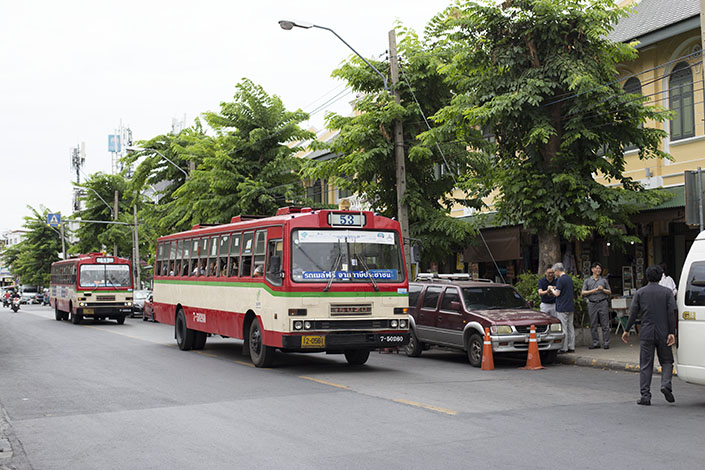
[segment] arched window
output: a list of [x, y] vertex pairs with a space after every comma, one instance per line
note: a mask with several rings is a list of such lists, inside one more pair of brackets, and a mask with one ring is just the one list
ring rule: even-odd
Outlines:
[[[642, 95], [642, 88], [641, 83], [638, 78], [634, 77], [630, 77], [625, 83], [624, 88], [625, 93], [631, 94], [635, 94]], [[638, 149], [637, 145], [630, 143], [624, 147], [624, 151], [628, 151]], [[639, 126], [641, 129], [642, 125]]]
[[670, 109], [678, 114], [670, 122], [671, 140], [677, 140], [695, 136], [694, 121], [693, 82], [691, 68], [686, 62], [680, 62], [675, 67], [670, 76], [669, 85], [669, 97]]

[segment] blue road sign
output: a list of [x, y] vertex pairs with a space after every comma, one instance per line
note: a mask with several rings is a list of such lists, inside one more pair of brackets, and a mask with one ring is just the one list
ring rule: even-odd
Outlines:
[[51, 227], [59, 227], [61, 224], [61, 214], [59, 213], [49, 213], [47, 217], [47, 224]]

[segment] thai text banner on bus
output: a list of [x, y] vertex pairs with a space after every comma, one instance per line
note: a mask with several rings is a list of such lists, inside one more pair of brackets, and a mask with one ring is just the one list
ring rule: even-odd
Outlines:
[[395, 245], [394, 233], [390, 232], [350, 231], [352, 230], [298, 230], [298, 242], [303, 243], [345, 243], [376, 244]]

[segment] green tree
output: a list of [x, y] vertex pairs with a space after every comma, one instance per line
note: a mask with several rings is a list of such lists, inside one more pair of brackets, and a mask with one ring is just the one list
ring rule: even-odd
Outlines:
[[[85, 205], [84, 209], [75, 213], [74, 218], [79, 217], [83, 220], [102, 221], [113, 221], [115, 191], [118, 192], [118, 221], [133, 224], [132, 205], [132, 195], [128, 188], [128, 183], [122, 175], [115, 175], [98, 172], [89, 176], [86, 182], [78, 185], [82, 189], [81, 198]], [[131, 258], [133, 242], [131, 228], [125, 225], [107, 224], [86, 222], [79, 224], [75, 232], [78, 241], [70, 250], [71, 254], [98, 252], [104, 249], [112, 253], [116, 244], [118, 251], [116, 255]]]
[[49, 286], [51, 264], [59, 259], [59, 253], [61, 249], [61, 240], [57, 229], [52, 228], [47, 225], [47, 216], [50, 211], [43, 207], [40, 212], [28, 205], [33, 215], [26, 216], [23, 226], [28, 231], [19, 243], [5, 250], [3, 256], [5, 261], [11, 268], [13, 275], [18, 276], [22, 284], [44, 286]]
[[[436, 113], [442, 104], [450, 102], [452, 91], [437, 72], [440, 63], [437, 57], [427, 52], [428, 48], [413, 31], [399, 27], [398, 50], [400, 58], [401, 82], [398, 87], [401, 97], [401, 106], [384, 90], [381, 78], [362, 61], [355, 57], [333, 72], [333, 76], [343, 79], [355, 91], [363, 95], [354, 102], [355, 115], [350, 117], [333, 114], [327, 116], [328, 128], [340, 130], [337, 138], [329, 144], [314, 144], [315, 148], [326, 148], [340, 156], [323, 162], [310, 161], [302, 174], [306, 177], [327, 179], [339, 187], [357, 193], [376, 211], [388, 217], [397, 217], [396, 184], [393, 129], [395, 119], [401, 119], [404, 131], [407, 186], [404, 201], [408, 208], [409, 225], [411, 237], [420, 240], [426, 259], [443, 257], [467, 244], [476, 232], [472, 225], [449, 216], [450, 210], [456, 204], [479, 208], [483, 187], [473, 183], [477, 173], [476, 164], [484, 162], [474, 153], [468, 152], [462, 142], [450, 142], [442, 133], [435, 137], [445, 142], [441, 152], [431, 139], [423, 144], [416, 137], [426, 129], [423, 113], [428, 116]], [[466, 191], [461, 197], [453, 197], [454, 187]], [[387, 64], [370, 59], [377, 69], [384, 69]]]
[[[433, 117], [444, 132], [471, 146], [486, 147], [473, 130], [484, 129], [497, 138], [489, 158], [487, 182], [497, 189], [496, 208], [504, 220], [511, 223], [521, 223], [538, 234], [540, 250], [539, 271], [560, 258], [560, 237], [570, 240], [583, 240], [594, 233], [619, 243], [629, 239], [619, 225], [631, 226], [629, 215], [644, 207], [659, 202], [661, 196], [654, 192], [645, 192], [639, 183], [623, 175], [625, 164], [624, 150], [630, 143], [639, 146], [639, 159], [669, 157], [657, 148], [665, 132], [645, 126], [650, 121], [663, 121], [669, 116], [658, 107], [645, 105], [644, 99], [624, 93], [615, 65], [633, 60], [638, 54], [633, 45], [612, 42], [606, 38], [613, 25], [627, 13], [610, 0], [508, 0], [499, 4], [490, 0], [482, 2], [460, 1], [435, 18], [428, 27], [436, 39], [435, 52], [445, 62], [440, 70], [455, 93], [450, 103]], [[614, 185], [609, 187], [598, 183], [593, 175], [603, 175]]]

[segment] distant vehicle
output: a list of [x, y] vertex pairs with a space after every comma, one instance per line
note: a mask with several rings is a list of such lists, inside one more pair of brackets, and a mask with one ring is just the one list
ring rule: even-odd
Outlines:
[[101, 319], [114, 319], [119, 324], [123, 324], [126, 316], [132, 313], [133, 302], [132, 273], [129, 260], [100, 253], [89, 253], [53, 263], [51, 269], [50, 305], [55, 309], [55, 317], [56, 321], [71, 319], [72, 323], [79, 324], [84, 318]]
[[679, 378], [689, 383], [705, 385], [705, 231], [702, 231], [695, 239], [686, 258], [680, 277], [677, 294], [677, 299], [678, 314], [676, 319], [677, 323], [677, 369]]
[[14, 311], [12, 312], [16, 312], [20, 309], [21, 299], [20, 297], [15, 297], [11, 299], [11, 309]]
[[466, 275], [441, 275], [442, 277], [425, 276], [409, 284], [409, 300], [411, 323], [411, 338], [406, 348], [407, 356], [417, 357], [432, 345], [448, 347], [466, 351], [470, 365], [477, 367], [481, 366], [485, 328], [489, 328], [494, 353], [527, 352], [531, 324], [536, 327], [539, 351], [542, 362], [548, 364], [555, 362], [558, 350], [562, 347], [565, 335], [558, 319], [532, 309], [512, 285], [473, 281]]
[[37, 297], [39, 293], [39, 289], [37, 286], [29, 285], [24, 285], [20, 287], [21, 301], [22, 304], [33, 304], [37, 303]]
[[43, 294], [42, 305], [48, 305], [50, 304], [50, 300], [49, 289], [45, 288], [43, 290]]
[[276, 216], [263, 218], [236, 216], [229, 224], [204, 227], [197, 225], [191, 230], [162, 237], [157, 240], [154, 276], [154, 316], [158, 322], [174, 325], [177, 344], [181, 350], [203, 349], [209, 334], [244, 340], [244, 346], [256, 367], [267, 367], [272, 364], [276, 349], [286, 352], [320, 352], [343, 354], [349, 364], [360, 365], [366, 362], [372, 350], [405, 345], [408, 340], [408, 293], [399, 222], [367, 211], [317, 210], [285, 207], [278, 210]]
[[143, 316], [144, 306], [145, 301], [151, 294], [151, 290], [134, 290], [133, 308], [132, 317]]
[[150, 291], [148, 298], [144, 301], [143, 310], [143, 315], [142, 317], [143, 321], [149, 321], [156, 322], [156, 319], [154, 318], [153, 295]]

